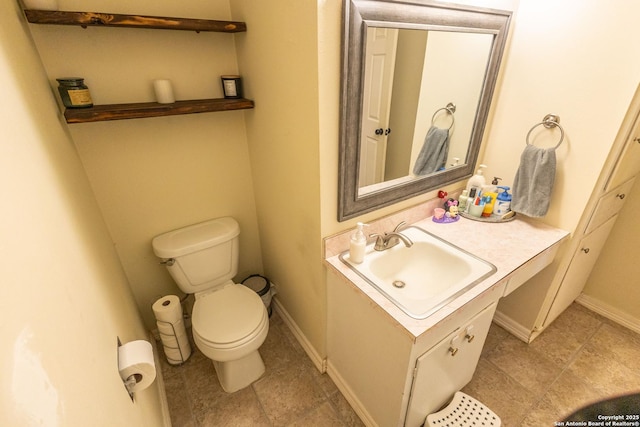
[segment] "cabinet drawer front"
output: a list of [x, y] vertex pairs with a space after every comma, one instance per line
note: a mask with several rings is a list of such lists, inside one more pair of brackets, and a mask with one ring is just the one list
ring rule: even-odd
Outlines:
[[599, 199], [596, 207], [585, 232], [587, 234], [594, 230], [614, 215], [618, 213], [624, 204], [627, 195], [629, 194], [634, 182], [635, 178], [626, 182], [608, 193]]

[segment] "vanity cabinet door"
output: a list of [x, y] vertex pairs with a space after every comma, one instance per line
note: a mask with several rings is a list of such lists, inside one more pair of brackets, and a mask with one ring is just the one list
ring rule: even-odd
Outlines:
[[420, 426], [424, 423], [426, 416], [438, 410], [451, 400], [455, 392], [463, 388], [473, 377], [497, 304], [494, 302], [433, 347], [417, 359], [405, 425], [411, 427]]
[[558, 316], [580, 295], [589, 276], [604, 246], [617, 218], [616, 214], [606, 222], [582, 239], [579, 246], [574, 254], [568, 269], [563, 280], [561, 287], [556, 295], [546, 320], [545, 326], [552, 321]]

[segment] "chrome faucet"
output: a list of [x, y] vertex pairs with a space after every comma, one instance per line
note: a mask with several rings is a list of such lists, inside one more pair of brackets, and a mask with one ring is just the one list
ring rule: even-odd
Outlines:
[[386, 233], [382, 234], [375, 233], [370, 235], [370, 237], [376, 237], [376, 241], [374, 246], [374, 250], [379, 251], [383, 251], [391, 248], [397, 245], [401, 240], [406, 247], [411, 247], [413, 244], [412, 240], [399, 231], [407, 224], [403, 221], [395, 227], [395, 229], [391, 232]]

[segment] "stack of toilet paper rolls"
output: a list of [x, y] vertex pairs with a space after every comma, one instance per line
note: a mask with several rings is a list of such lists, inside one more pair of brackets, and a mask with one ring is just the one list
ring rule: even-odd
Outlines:
[[173, 365], [181, 364], [187, 360], [191, 354], [191, 348], [184, 323], [182, 308], [178, 297], [174, 295], [169, 295], [159, 299], [153, 304], [152, 308], [157, 321], [157, 326], [163, 346], [165, 355], [169, 363]]

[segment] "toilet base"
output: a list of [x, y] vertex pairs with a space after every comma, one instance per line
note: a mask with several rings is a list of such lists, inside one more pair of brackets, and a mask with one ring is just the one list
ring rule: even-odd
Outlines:
[[257, 350], [240, 359], [224, 362], [213, 361], [214, 366], [219, 381], [224, 391], [230, 393], [240, 390], [248, 386], [261, 377], [265, 371], [265, 365], [258, 351]]

